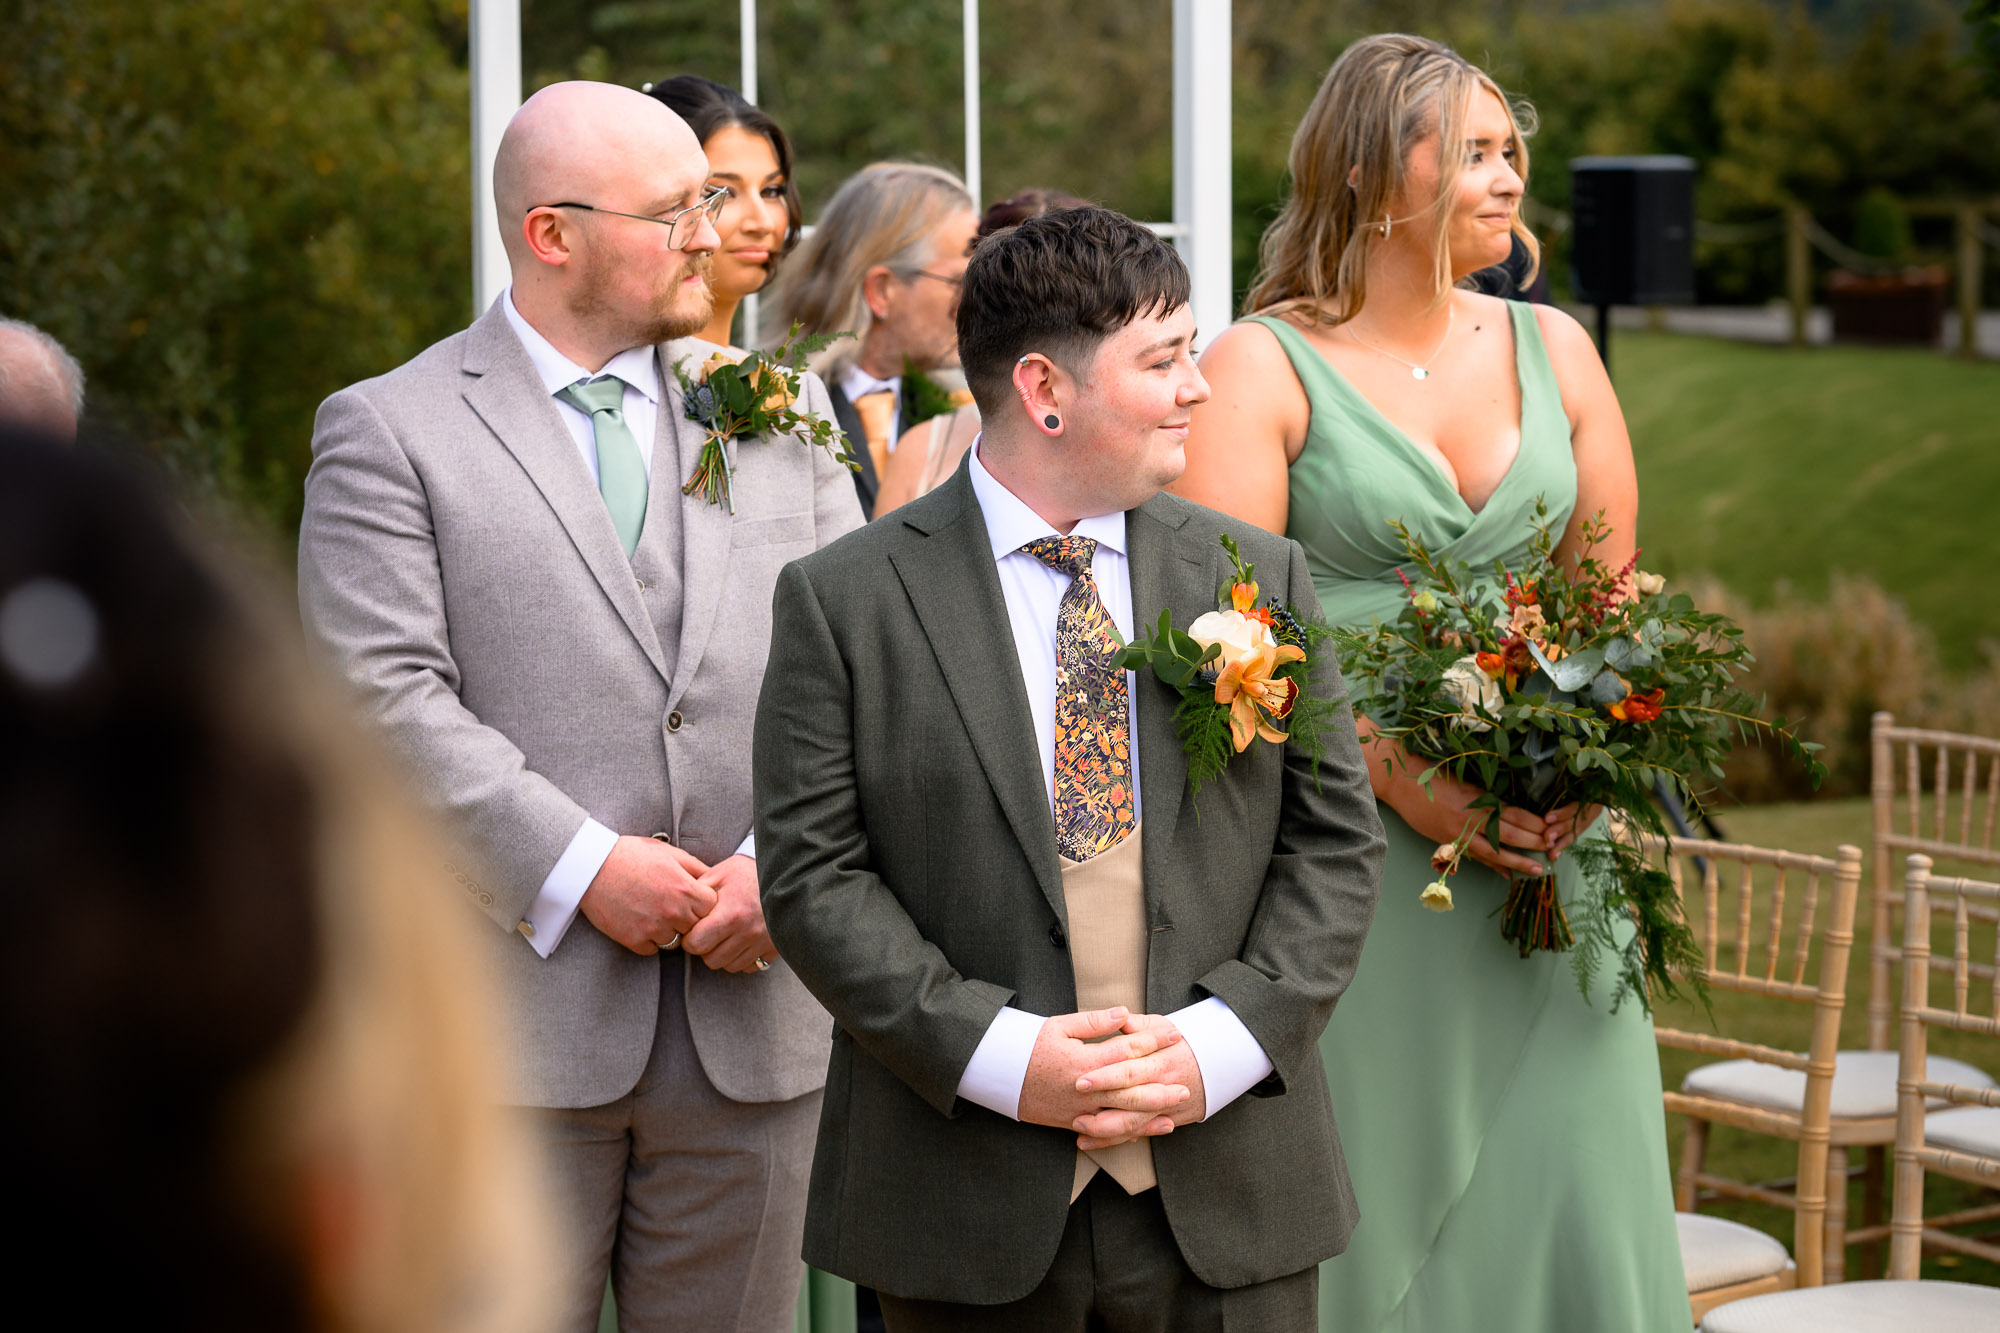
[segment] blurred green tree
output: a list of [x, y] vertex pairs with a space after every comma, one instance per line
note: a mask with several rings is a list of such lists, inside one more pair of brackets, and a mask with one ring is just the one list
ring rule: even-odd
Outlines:
[[335, 388], [389, 368], [464, 322], [469, 306], [469, 95], [463, 60], [466, 0], [191, 0], [136, 5], [122, 0], [20, 0], [0, 30], [0, 237], [0, 310], [44, 326], [74, 351], [92, 379], [91, 411], [161, 453], [183, 476], [286, 533], [296, 521], [315, 405]]

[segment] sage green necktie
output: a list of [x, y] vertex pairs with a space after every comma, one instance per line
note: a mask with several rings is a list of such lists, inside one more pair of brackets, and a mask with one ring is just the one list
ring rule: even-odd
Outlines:
[[599, 491], [605, 501], [624, 552], [629, 558], [636, 548], [647, 509], [649, 481], [638, 443], [623, 416], [622, 407], [625, 382], [612, 375], [592, 380], [580, 380], [558, 392], [555, 397], [591, 415], [594, 433]]

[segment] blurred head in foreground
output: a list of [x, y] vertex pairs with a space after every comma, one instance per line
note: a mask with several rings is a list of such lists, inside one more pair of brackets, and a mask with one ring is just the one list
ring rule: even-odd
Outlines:
[[311, 696], [286, 651], [190, 549], [150, 491], [93, 453], [0, 425], [0, 913], [0, 1025], [14, 1092], [0, 1103], [5, 1198], [34, 1227], [14, 1258], [40, 1289], [85, 1302], [113, 1276], [149, 1328], [535, 1330], [542, 1306], [514, 1257], [539, 1245], [531, 1161], [504, 1118], [482, 983], [454, 934], [460, 924], [429, 834]]
[[0, 316], [0, 422], [9, 422], [65, 439], [74, 438], [84, 408], [85, 378], [81, 367], [59, 341], [30, 323]]

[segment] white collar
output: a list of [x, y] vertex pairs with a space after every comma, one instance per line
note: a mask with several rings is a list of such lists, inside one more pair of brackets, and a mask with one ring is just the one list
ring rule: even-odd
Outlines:
[[659, 401], [659, 385], [657, 365], [652, 345], [643, 345], [620, 352], [594, 374], [583, 369], [560, 352], [520, 314], [512, 299], [510, 286], [503, 295], [503, 312], [527, 353], [547, 392], [552, 395], [577, 382], [613, 375], [657, 405]]
[[[996, 561], [1014, 553], [1027, 543], [1045, 537], [1059, 537], [1052, 526], [989, 472], [980, 458], [981, 437], [974, 440], [969, 465], [970, 479], [983, 516]], [[1082, 519], [1068, 535], [1090, 538], [1122, 555], [1126, 554], [1126, 514], [1122, 511]]]
[[841, 386], [850, 403], [869, 393], [887, 391], [893, 394], [900, 394], [901, 375], [881, 380], [864, 369], [857, 362], [850, 365], [842, 377]]

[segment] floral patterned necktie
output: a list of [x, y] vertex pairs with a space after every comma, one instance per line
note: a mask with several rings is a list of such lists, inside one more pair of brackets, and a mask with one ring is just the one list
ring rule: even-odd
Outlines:
[[1133, 828], [1127, 673], [1114, 663], [1121, 645], [1092, 574], [1095, 539], [1045, 537], [1025, 544], [1020, 550], [1071, 579], [1059, 606], [1056, 624], [1057, 683], [1054, 755], [1054, 819], [1058, 852], [1074, 861], [1090, 860], [1121, 841]]

